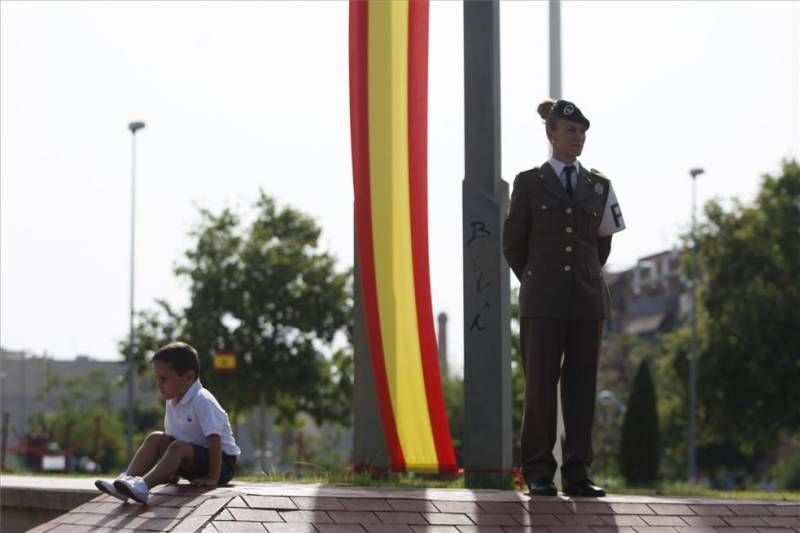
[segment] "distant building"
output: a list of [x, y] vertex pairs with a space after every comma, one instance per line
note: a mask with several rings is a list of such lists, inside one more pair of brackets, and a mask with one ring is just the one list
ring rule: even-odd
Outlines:
[[611, 318], [606, 321], [606, 333], [626, 333], [648, 337], [674, 329], [688, 317], [691, 305], [687, 284], [680, 271], [680, 253], [676, 248], [641, 258], [633, 268], [620, 272], [606, 273], [605, 278], [611, 293]]
[[[26, 440], [35, 429], [29, 427], [29, 420], [34, 415], [56, 411], [56, 395], [49, 395], [45, 390], [48, 374], [66, 379], [86, 375], [93, 371], [100, 370], [104, 371], [110, 383], [119, 385], [112, 389], [110, 409], [122, 410], [127, 404], [127, 389], [125, 385], [126, 365], [123, 361], [106, 361], [96, 360], [84, 355], [79, 355], [71, 360], [57, 360], [48, 355], [37, 355], [22, 351], [11, 351], [0, 348], [0, 412], [9, 412], [8, 449], [17, 450], [25, 446]], [[137, 393], [137, 400], [145, 403], [157, 401], [157, 394], [151, 380], [139, 380], [140, 387]]]
[[[36, 355], [22, 351], [10, 351], [0, 348], [0, 412], [10, 413], [10, 427], [7, 446], [13, 450], [23, 446], [29, 434], [28, 420], [31, 415], [55, 410], [54, 402], [42, 394], [48, 373], [64, 378], [86, 375], [93, 370], [101, 369], [105, 371], [110, 382], [119, 384], [112, 393], [110, 409], [121, 410], [127, 406], [126, 365], [125, 361], [99, 361], [82, 354], [71, 360], [57, 360], [47, 355]], [[296, 446], [297, 430], [283, 435], [276, 426], [276, 414], [269, 410], [261, 416], [259, 409], [254, 409], [238, 426], [237, 442], [242, 450], [241, 464], [246, 467], [260, 467], [267, 471], [294, 471], [298, 453], [301, 459], [305, 459], [303, 451], [288, 452], [288, 446]], [[349, 462], [352, 449], [352, 429], [324, 423], [322, 427], [316, 426], [309, 416], [301, 415], [306, 453], [312, 452], [311, 446], [323, 446], [327, 455], [338, 454], [345, 464]], [[138, 377], [137, 382], [137, 402], [148, 404], [163, 402], [156, 389], [153, 380], [146, 377]]]
[[[85, 375], [94, 370], [100, 369], [105, 371], [110, 381], [120, 383], [119, 388], [112, 393], [111, 408], [121, 408], [127, 405], [127, 389], [123, 386], [126, 369], [125, 363], [121, 361], [102, 361], [93, 359], [85, 355], [80, 355], [71, 360], [57, 360], [47, 355], [36, 355], [21, 351], [10, 351], [0, 348], [0, 400], [0, 411], [10, 412], [10, 424], [14, 431], [10, 434], [23, 436], [28, 433], [27, 420], [34, 413], [51, 411], [56, 407], [51, 399], [42, 395], [48, 373], [66, 378]], [[155, 401], [155, 390], [148, 395]]]

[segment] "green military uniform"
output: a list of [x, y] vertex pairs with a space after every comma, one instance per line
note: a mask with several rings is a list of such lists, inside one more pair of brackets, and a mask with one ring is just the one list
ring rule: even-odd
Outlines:
[[523, 474], [528, 481], [543, 478], [552, 479], [557, 465], [552, 453], [556, 438], [557, 385], [560, 377], [565, 431], [562, 472], [566, 485], [588, 479], [592, 456], [591, 436], [596, 388], [597, 361], [601, 342], [602, 321], [608, 314], [607, 289], [602, 278], [602, 268], [610, 250], [611, 234], [625, 227], [610, 182], [598, 171], [587, 171], [579, 165], [573, 196], [569, 196], [549, 162], [539, 167], [520, 173], [515, 180], [509, 211], [504, 227], [503, 242], [504, 253], [509, 265], [521, 283], [519, 298], [522, 360], [526, 379], [525, 406], [521, 440]]

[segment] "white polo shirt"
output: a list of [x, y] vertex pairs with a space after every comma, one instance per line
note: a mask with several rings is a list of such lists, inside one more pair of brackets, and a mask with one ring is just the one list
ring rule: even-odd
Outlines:
[[166, 434], [178, 440], [193, 443], [204, 447], [208, 447], [207, 437], [213, 434], [220, 435], [222, 452], [229, 455], [239, 456], [241, 452], [235, 441], [227, 414], [210, 391], [204, 388], [198, 379], [191, 385], [178, 402], [174, 399], [167, 400], [164, 426]]

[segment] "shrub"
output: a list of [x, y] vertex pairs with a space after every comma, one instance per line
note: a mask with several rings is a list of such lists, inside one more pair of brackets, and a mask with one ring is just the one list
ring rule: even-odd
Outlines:
[[635, 377], [627, 405], [622, 431], [620, 455], [620, 469], [623, 476], [630, 485], [646, 485], [654, 483], [658, 478], [659, 458], [659, 428], [655, 389], [653, 383], [648, 362], [644, 359], [640, 364]]

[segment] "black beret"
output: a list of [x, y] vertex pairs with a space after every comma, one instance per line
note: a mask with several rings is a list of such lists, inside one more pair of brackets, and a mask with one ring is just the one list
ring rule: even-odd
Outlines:
[[583, 124], [588, 131], [591, 122], [584, 116], [580, 110], [574, 103], [564, 100], [558, 100], [554, 105], [550, 113], [550, 117], [562, 118], [571, 121]]

